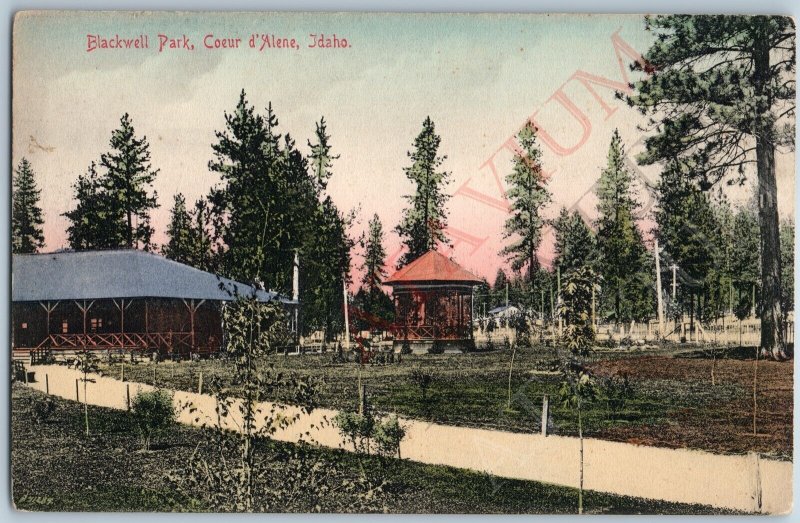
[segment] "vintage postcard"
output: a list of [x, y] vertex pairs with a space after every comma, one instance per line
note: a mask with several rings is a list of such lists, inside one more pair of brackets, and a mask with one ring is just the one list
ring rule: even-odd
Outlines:
[[13, 503], [19, 511], [114, 511], [615, 514], [786, 514], [792, 510], [795, 181], [795, 21], [788, 16], [129, 12], [31, 11], [17, 13], [13, 25], [11, 456]]

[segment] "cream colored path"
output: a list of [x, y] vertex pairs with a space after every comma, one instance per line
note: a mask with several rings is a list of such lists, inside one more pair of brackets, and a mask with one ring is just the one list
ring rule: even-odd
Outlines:
[[[584, 442], [585, 458], [584, 488], [603, 492], [676, 502], [702, 504], [745, 511], [778, 514], [790, 512], [792, 504], [792, 463], [758, 458], [755, 454], [744, 456], [728, 456], [699, 451], [657, 448], [585, 438]], [[479, 471], [502, 477], [538, 481], [574, 487], [579, 485], [579, 442], [578, 438], [514, 433], [443, 425], [408, 419], [401, 420], [408, 433], [401, 446], [401, 456], [417, 462], [445, 465]], [[318, 444], [333, 448], [345, 447], [337, 429], [327, 422], [337, 413], [328, 409], [316, 409], [285, 430], [280, 431], [273, 437], [285, 441], [297, 441], [307, 430]], [[127, 389], [132, 397], [140, 390], [153, 390], [151, 385], [123, 382], [107, 377], [92, 376], [97, 381], [87, 384], [87, 395], [90, 404], [118, 409], [127, 409]], [[29, 386], [45, 391], [46, 374], [50, 394], [73, 400], [84, 401], [82, 382], [76, 395], [76, 381], [81, 375], [78, 371], [57, 365], [33, 366], [37, 381]], [[187, 424], [216, 426], [216, 405], [214, 397], [176, 390], [173, 401], [181, 408], [190, 402], [197, 410], [193, 412], [183, 408], [178, 420]], [[238, 427], [236, 415], [222, 425], [235, 431]], [[273, 404], [264, 403], [259, 406], [266, 412]], [[286, 416], [298, 411], [289, 407]]]

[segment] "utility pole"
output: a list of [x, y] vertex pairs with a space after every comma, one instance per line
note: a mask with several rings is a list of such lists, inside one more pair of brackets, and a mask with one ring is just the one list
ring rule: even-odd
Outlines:
[[733, 316], [733, 295], [732, 282], [732, 278], [730, 278], [729, 281], [729, 314]]
[[350, 342], [349, 338], [350, 334], [349, 329], [348, 297], [347, 288], [347, 283], [346, 279], [343, 274], [343, 288], [344, 310], [345, 336], [345, 350], [349, 351], [350, 347]]
[[676, 299], [676, 271], [678, 267], [674, 262], [671, 266], [672, 272], [672, 297], [673, 303]]
[[292, 293], [292, 298], [296, 303], [294, 307], [294, 317], [295, 341], [298, 348], [300, 344], [299, 313], [299, 252], [295, 249], [294, 253], [293, 268]]
[[542, 289], [540, 290], [541, 294], [541, 313], [542, 325], [543, 329], [545, 324], [544, 320], [545, 316], [545, 303], [544, 290]]
[[660, 336], [663, 337], [664, 331], [664, 315], [662, 291], [662, 287], [660, 267], [660, 253], [658, 239], [656, 238], [654, 242], [655, 259], [656, 273], [657, 295], [659, 330]]
[[[561, 294], [561, 286], [560, 265], [557, 268], [557, 287], [558, 292], [557, 294], [558, 302], [560, 305], [562, 299]], [[563, 336], [563, 324], [561, 315], [559, 312], [558, 316], [559, 336]]]

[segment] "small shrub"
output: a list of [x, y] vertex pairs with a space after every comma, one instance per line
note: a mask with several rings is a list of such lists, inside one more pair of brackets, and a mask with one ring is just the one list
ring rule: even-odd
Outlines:
[[377, 428], [375, 434], [375, 441], [379, 452], [384, 455], [392, 457], [396, 455], [399, 458], [401, 458], [400, 449], [400, 443], [405, 436], [406, 432], [399, 422], [397, 416], [391, 416], [381, 423]]
[[364, 414], [344, 411], [339, 412], [332, 420], [339, 430], [340, 434], [352, 444], [355, 451], [369, 453], [370, 446], [369, 444], [375, 433], [376, 425], [375, 420], [369, 408], [367, 408]]
[[48, 397], [42, 399], [31, 399], [31, 411], [33, 419], [37, 425], [44, 423], [52, 416], [56, 409], [56, 403], [52, 398]]
[[170, 425], [175, 419], [175, 412], [172, 394], [165, 390], [158, 389], [153, 391], [137, 393], [132, 402], [131, 409], [135, 424], [143, 440], [144, 450], [149, 450], [152, 436], [159, 431]]
[[602, 395], [605, 401], [608, 412], [614, 417], [624, 408], [629, 400], [633, 398], [634, 394], [633, 388], [626, 373], [620, 375], [615, 375], [604, 379], [602, 383]]

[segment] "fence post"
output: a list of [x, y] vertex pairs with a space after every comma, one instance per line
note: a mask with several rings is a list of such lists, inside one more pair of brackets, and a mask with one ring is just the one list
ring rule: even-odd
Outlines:
[[79, 379], [76, 378], [75, 382], [76, 390], [76, 401], [80, 402], [79, 393]]
[[124, 382], [125, 381], [124, 374], [124, 360], [121, 364], [121, 374], [120, 381]]
[[549, 416], [549, 396], [544, 394], [543, 399], [542, 411], [541, 422], [541, 435], [547, 437], [547, 427]]
[[760, 457], [758, 452], [749, 452], [750, 460], [753, 464], [754, 480], [754, 490], [753, 494], [754, 508], [754, 512], [758, 514], [762, 513], [762, 483], [760, 471]]
[[127, 406], [127, 410], [130, 410], [131, 408], [130, 389], [130, 383], [126, 384], [126, 394]]
[[362, 383], [359, 388], [359, 414], [363, 415], [365, 410], [366, 387], [366, 385]]
[[45, 374], [46, 393], [47, 394], [49, 395], [49, 378], [48, 374]]
[[203, 382], [203, 374], [201, 370], [199, 374], [198, 387], [198, 394], [202, 394]]

